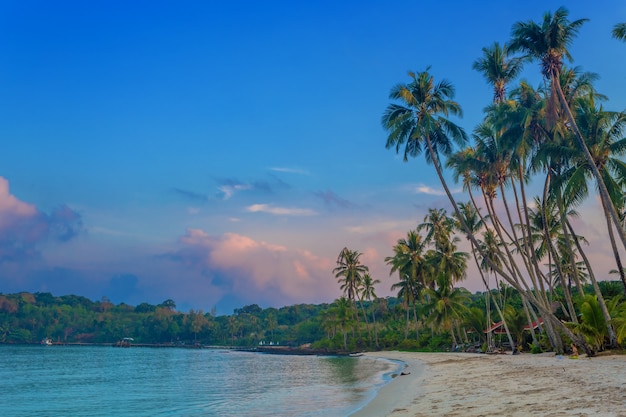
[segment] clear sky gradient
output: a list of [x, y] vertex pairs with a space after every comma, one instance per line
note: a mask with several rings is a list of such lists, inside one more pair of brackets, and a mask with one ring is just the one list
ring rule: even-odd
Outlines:
[[[428, 208], [449, 208], [433, 170], [422, 158], [405, 163], [393, 151], [385, 149], [386, 134], [379, 123], [392, 85], [409, 80], [405, 73], [430, 68], [435, 78], [448, 78], [454, 85], [465, 116], [458, 121], [469, 133], [479, 122], [492, 94], [480, 74], [470, 68], [484, 46], [508, 41], [512, 24], [521, 20], [540, 20], [545, 11], [553, 11], [566, 2], [536, 1], [433, 2], [407, 1], [224, 2], [210, 1], [3, 1], [0, 9], [0, 292], [49, 291], [56, 295], [75, 294], [133, 304], [174, 299], [182, 311], [191, 308], [231, 313], [233, 308], [256, 302], [263, 307], [332, 301], [341, 294], [332, 273], [338, 253], [345, 245], [361, 252], [374, 277], [382, 281], [377, 294], [388, 295], [394, 280], [384, 262], [396, 240], [422, 221]], [[609, 96], [605, 109], [626, 110], [626, 45], [610, 37], [612, 25], [626, 21], [626, 2], [602, 1], [566, 1], [571, 19], [588, 18], [572, 48], [575, 64], [600, 75], [597, 90]], [[591, 200], [580, 230], [592, 243], [594, 259], [610, 263], [599, 208]], [[537, 63], [528, 66], [523, 77], [535, 85], [540, 82]], [[464, 285], [472, 291], [480, 290], [479, 279], [471, 273]]]

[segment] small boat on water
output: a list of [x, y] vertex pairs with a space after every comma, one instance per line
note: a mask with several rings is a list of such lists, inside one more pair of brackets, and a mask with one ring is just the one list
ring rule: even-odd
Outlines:
[[118, 347], [131, 347], [131, 346], [134, 341], [134, 339], [129, 337], [124, 337], [114, 344], [113, 346]]
[[52, 341], [51, 339], [46, 337], [47, 338], [42, 339], [41, 344], [41, 345], [46, 346], [50, 346], [52, 345]]

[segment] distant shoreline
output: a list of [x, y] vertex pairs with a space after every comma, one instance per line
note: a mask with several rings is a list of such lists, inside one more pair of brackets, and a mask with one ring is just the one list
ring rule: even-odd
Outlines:
[[193, 349], [219, 349], [257, 353], [291, 355], [295, 355], [338, 356], [360, 356], [364, 354], [360, 352], [322, 349], [313, 349], [274, 345], [276, 346], [258, 346], [250, 347], [240, 346], [191, 344], [171, 343], [140, 343], [120, 344], [120, 342], [97, 343], [89, 342], [56, 342], [52, 341], [49, 345], [42, 345], [42, 343], [14, 343], [0, 342], [0, 345], [23, 346], [40, 346], [44, 347], [53, 346], [82, 346], [105, 347], [136, 348], [170, 348]]

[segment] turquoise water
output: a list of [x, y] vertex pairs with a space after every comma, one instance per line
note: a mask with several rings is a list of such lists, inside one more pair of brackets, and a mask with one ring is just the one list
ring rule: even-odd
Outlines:
[[390, 379], [390, 374], [397, 371], [399, 364], [368, 358], [269, 355], [245, 352], [167, 348], [138, 348], [39, 346], [20, 346], [0, 345], [0, 414], [4, 416], [211, 416], [307, 416], [342, 417], [350, 414], [372, 399], [377, 389]]

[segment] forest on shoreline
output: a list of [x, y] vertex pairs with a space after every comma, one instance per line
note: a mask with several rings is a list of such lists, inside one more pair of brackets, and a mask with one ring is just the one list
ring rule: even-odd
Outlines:
[[[452, 348], [450, 333], [438, 331], [413, 320], [412, 314], [407, 318], [406, 305], [397, 297], [387, 297], [364, 303], [364, 311], [376, 324], [377, 346], [373, 341], [373, 328], [369, 335], [364, 322], [352, 322], [349, 308], [340, 300], [327, 304], [303, 304], [274, 308], [262, 308], [254, 304], [235, 309], [233, 314], [217, 316], [201, 311], [178, 312], [174, 300], [169, 299], [157, 305], [145, 303], [134, 306], [123, 303], [115, 305], [105, 297], [96, 301], [77, 295], [55, 296], [49, 293], [0, 294], [0, 344], [37, 344], [46, 339], [55, 344], [114, 344], [124, 338], [132, 338], [135, 345], [204, 346], [216, 346], [248, 348], [275, 345], [296, 348], [337, 351], [389, 350], [448, 351]], [[471, 294], [463, 289], [467, 299], [468, 316], [460, 323], [459, 330], [463, 341], [462, 350], [482, 351], [486, 349], [487, 337], [483, 332], [473, 330], [487, 326], [481, 318], [486, 306], [484, 293]], [[504, 302], [505, 308], [511, 313], [509, 327], [525, 351], [532, 350], [532, 340], [521, 312], [521, 298], [513, 288], [504, 285], [499, 291], [493, 290], [491, 296]], [[600, 282], [606, 297], [620, 297], [622, 290], [621, 281]], [[509, 348], [505, 334], [499, 334], [494, 344]], [[423, 315], [423, 305], [417, 304], [416, 315]], [[544, 340], [542, 349], [549, 350], [549, 343]], [[343, 311], [343, 320], [337, 320]]]

